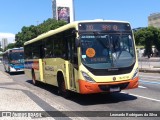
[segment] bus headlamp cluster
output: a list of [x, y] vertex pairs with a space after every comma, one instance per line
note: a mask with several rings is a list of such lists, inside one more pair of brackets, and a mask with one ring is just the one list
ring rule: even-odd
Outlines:
[[91, 82], [96, 82], [85, 72], [81, 71], [83, 76], [84, 77], [86, 81]]
[[136, 79], [134, 78], [138, 77], [138, 70], [139, 72], [138, 67], [135, 71], [133, 76], [132, 79]]
[[10, 66], [10, 71], [15, 71], [17, 70], [13, 67], [15, 66]]

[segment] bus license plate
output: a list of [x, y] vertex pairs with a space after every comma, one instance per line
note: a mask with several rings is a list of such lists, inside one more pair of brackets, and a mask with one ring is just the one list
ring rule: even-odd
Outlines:
[[110, 88], [110, 92], [115, 92], [120, 91], [120, 87], [116, 87], [114, 88]]

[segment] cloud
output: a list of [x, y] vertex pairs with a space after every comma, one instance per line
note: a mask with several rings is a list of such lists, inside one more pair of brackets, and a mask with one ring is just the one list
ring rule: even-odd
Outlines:
[[7, 38], [8, 39], [8, 43], [12, 43], [15, 42], [15, 34], [9, 33], [0, 33], [0, 42], [2, 38]]

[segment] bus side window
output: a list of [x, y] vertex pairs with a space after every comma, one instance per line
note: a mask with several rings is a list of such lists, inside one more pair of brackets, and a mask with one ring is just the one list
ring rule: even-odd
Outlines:
[[42, 50], [43, 50], [44, 57], [46, 58], [50, 58], [54, 57], [54, 45], [53, 47], [54, 37], [52, 36], [50, 37], [46, 39], [45, 38], [44, 44], [45, 44]]
[[77, 50], [76, 44], [74, 44], [74, 64], [77, 65], [78, 65], [78, 61]]
[[45, 53], [46, 49], [44, 46], [45, 45], [40, 45], [40, 58], [44, 58], [45, 57]]
[[78, 61], [77, 52], [77, 48], [75, 43], [75, 39], [74, 35], [72, 36], [67, 37], [68, 44], [67, 48], [68, 46], [68, 60], [72, 61], [70, 62], [76, 65], [78, 65]]

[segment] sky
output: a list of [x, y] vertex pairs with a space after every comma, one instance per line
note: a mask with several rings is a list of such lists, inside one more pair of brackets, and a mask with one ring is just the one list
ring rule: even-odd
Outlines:
[[[143, 27], [147, 27], [148, 25], [148, 17], [151, 13], [155, 13], [160, 12], [160, 0], [74, 0], [75, 20], [90, 20], [97, 19], [114, 20], [118, 20], [129, 21], [132, 27], [132, 28]], [[52, 0], [0, 0], [0, 40], [2, 39], [1, 38], [5, 37], [9, 38], [10, 42], [14, 39], [15, 35], [19, 32], [21, 32], [21, 28], [24, 26], [36, 25], [41, 23], [49, 18], [52, 18]]]

